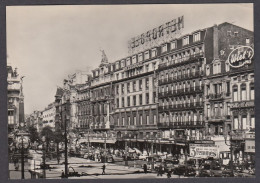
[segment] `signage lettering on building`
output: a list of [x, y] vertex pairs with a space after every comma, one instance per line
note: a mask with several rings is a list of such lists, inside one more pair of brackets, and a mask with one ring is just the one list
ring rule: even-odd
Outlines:
[[216, 145], [208, 144], [190, 144], [190, 156], [194, 157], [195, 158], [205, 158], [210, 157], [217, 158], [219, 155], [218, 149]]
[[247, 64], [251, 64], [251, 61], [254, 55], [254, 51], [252, 47], [248, 46], [242, 46], [235, 49], [229, 54], [228, 58], [228, 62], [230, 66], [234, 68], [238, 68], [243, 66]]
[[184, 28], [184, 16], [181, 16], [166, 23], [144, 33], [131, 39], [128, 43], [129, 53], [134, 53], [141, 50], [142, 48], [142, 51], [153, 46], [155, 46], [174, 38], [176, 38], [176, 35], [180, 32], [178, 31]]

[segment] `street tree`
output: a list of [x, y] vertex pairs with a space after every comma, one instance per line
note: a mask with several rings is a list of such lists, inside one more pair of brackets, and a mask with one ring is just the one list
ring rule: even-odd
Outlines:
[[46, 149], [47, 153], [49, 150], [50, 142], [53, 141], [54, 137], [54, 132], [53, 132], [51, 127], [50, 126], [46, 126], [42, 129], [41, 133], [41, 137], [45, 136], [43, 137], [45, 137]]
[[37, 130], [37, 128], [32, 125], [28, 127], [29, 136], [30, 140], [31, 143], [38, 142], [39, 142], [39, 134]]

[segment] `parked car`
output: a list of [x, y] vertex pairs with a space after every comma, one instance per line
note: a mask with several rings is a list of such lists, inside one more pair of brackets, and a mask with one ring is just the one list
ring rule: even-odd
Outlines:
[[178, 175], [185, 175], [186, 173], [186, 176], [196, 176], [196, 170], [193, 168], [188, 166], [186, 169], [186, 166], [182, 165], [179, 165], [179, 166], [173, 169], [173, 174]]

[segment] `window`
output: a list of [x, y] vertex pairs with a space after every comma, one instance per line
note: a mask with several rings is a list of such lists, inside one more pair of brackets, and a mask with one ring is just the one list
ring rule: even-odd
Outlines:
[[237, 37], [238, 36], [238, 32], [234, 32], [234, 36]]
[[116, 94], [119, 94], [119, 85], [117, 85], [116, 88]]
[[228, 101], [227, 106], [227, 115], [231, 115], [230, 108], [230, 103]]
[[119, 99], [116, 99], [116, 105], [118, 109], [119, 107]]
[[136, 116], [134, 116], [134, 125], [136, 125]]
[[133, 105], [136, 106], [136, 96], [133, 96]]
[[238, 101], [238, 91], [237, 86], [234, 86], [233, 89], [233, 101]]
[[242, 129], [247, 129], [247, 116], [243, 115], [242, 118]]
[[122, 125], [125, 126], [125, 119], [126, 118], [122, 117]]
[[174, 42], [171, 42], [171, 50], [174, 49], [176, 49], [177, 48], [176, 41], [172, 41]]
[[136, 81], [133, 81], [133, 90], [135, 93], [136, 89]]
[[150, 119], [149, 121], [149, 115], [147, 115], [146, 118], [146, 124], [149, 124]]
[[142, 90], [142, 80], [139, 80], [139, 90]]
[[124, 84], [121, 85], [122, 94], [124, 94]]
[[127, 91], [129, 94], [130, 90], [130, 83], [127, 83]]
[[143, 123], [143, 119], [141, 113], [139, 116], [139, 122], [141, 126]]
[[138, 55], [138, 60], [139, 62], [143, 61], [143, 54], [142, 53]]
[[125, 105], [124, 97], [122, 97], [122, 107], [126, 106]]
[[156, 93], [157, 92], [153, 92], [153, 103], [155, 103]]
[[149, 89], [149, 78], [146, 78], [146, 89]]
[[127, 58], [126, 63], [127, 66], [131, 65], [131, 61], [130, 58]]
[[251, 83], [250, 86], [250, 99], [253, 100], [255, 99], [254, 84], [254, 83]]
[[207, 116], [210, 117], [210, 106], [211, 105], [207, 104]]
[[230, 96], [230, 84], [229, 80], [226, 84], [227, 88], [226, 87], [227, 91], [227, 96]]
[[249, 45], [250, 43], [250, 39], [248, 38], [246, 38], [246, 44]]
[[150, 58], [149, 51], [146, 51], [145, 54], [145, 60]]
[[131, 120], [129, 115], [127, 119], [129, 119], [127, 121], [127, 125], [131, 125]]
[[241, 98], [242, 100], [246, 100], [246, 85], [241, 85]]
[[250, 123], [251, 121], [250, 126], [251, 128], [255, 128], [255, 119], [254, 115], [251, 115], [251, 118]]
[[154, 49], [152, 51], [152, 57], [158, 56], [157, 55], [157, 51], [158, 50]]
[[239, 128], [239, 124], [238, 117], [234, 117], [234, 129], [238, 129]]
[[119, 69], [119, 62], [116, 62], [116, 69]]
[[127, 99], [127, 105], [129, 108], [130, 104], [130, 96], [128, 96]]
[[200, 40], [200, 32], [193, 34], [193, 42], [201, 41]]
[[121, 67], [125, 67], [125, 61], [123, 59], [121, 62]]
[[156, 124], [157, 120], [157, 118], [156, 114], [154, 114], [153, 123], [154, 124]]
[[139, 97], [139, 104], [142, 105], [142, 94], [140, 94]]
[[146, 93], [146, 104], [149, 104], [149, 93]]
[[135, 64], [137, 62], [137, 58], [135, 54], [132, 58], [132, 64]]
[[162, 47], [162, 52], [167, 52], [167, 44], [164, 44]]
[[189, 36], [187, 36], [182, 39], [183, 43], [183, 47], [184, 46], [189, 44]]
[[119, 73], [116, 74], [116, 78], [118, 81], [119, 77]]

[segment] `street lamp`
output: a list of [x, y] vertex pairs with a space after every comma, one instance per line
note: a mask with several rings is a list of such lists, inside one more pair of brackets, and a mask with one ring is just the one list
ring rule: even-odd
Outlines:
[[28, 139], [28, 143], [24, 143], [25, 136], [24, 138], [25, 133], [23, 127], [24, 127], [24, 123], [22, 121], [20, 124], [21, 129], [20, 127], [21, 131], [21, 135], [19, 140], [21, 141], [18, 146], [21, 151], [21, 178], [23, 179], [25, 178], [24, 173], [24, 155], [25, 157], [24, 153], [24, 149], [27, 149], [29, 146], [29, 141]]
[[188, 153], [187, 155], [187, 150], [189, 146], [188, 140], [189, 134], [188, 136], [188, 132], [189, 131], [185, 130], [185, 135], [184, 133], [185, 141], [185, 175], [187, 175], [187, 167], [188, 169], [187, 159]]
[[44, 135], [42, 138], [43, 145], [42, 143], [43, 153], [43, 178], [46, 178], [46, 169], [45, 171], [46, 165], [46, 149], [45, 145], [46, 139]]
[[225, 144], [228, 146], [230, 146], [230, 153], [231, 157], [230, 162], [231, 175], [233, 178], [234, 174], [234, 167], [233, 162], [234, 164], [233, 159], [233, 153], [234, 149], [238, 147], [238, 146], [233, 144], [232, 141], [233, 135], [235, 135], [233, 131], [232, 130], [229, 134], [229, 138], [230, 144], [227, 143], [227, 140], [228, 134], [227, 132], [224, 136], [225, 140]]

